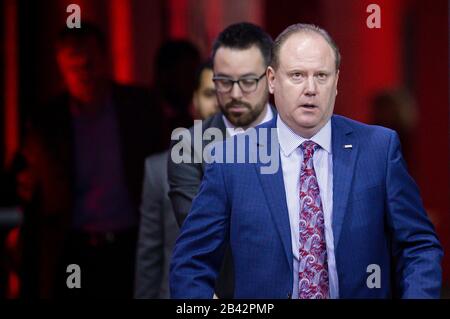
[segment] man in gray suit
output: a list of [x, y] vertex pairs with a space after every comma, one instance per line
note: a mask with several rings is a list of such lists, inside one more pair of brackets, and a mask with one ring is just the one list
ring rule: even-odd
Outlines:
[[[142, 202], [140, 209], [141, 214], [137, 250], [135, 285], [135, 298], [151, 298], [156, 299], [169, 298], [168, 277], [169, 267], [172, 249], [179, 232], [179, 228], [168, 196], [169, 188], [167, 174], [168, 151], [148, 157], [145, 162], [145, 174], [143, 184]], [[195, 118], [203, 118], [211, 116], [218, 111], [218, 107], [215, 92], [211, 62], [207, 62], [201, 66], [197, 72], [195, 89], [192, 100]]]
[[[268, 89], [265, 71], [271, 60], [272, 38], [258, 26], [248, 23], [238, 23], [228, 27], [221, 32], [213, 45], [212, 54], [215, 87], [218, 101], [221, 112], [199, 124], [202, 134], [206, 135], [208, 128], [218, 128], [224, 137], [232, 136], [241, 132], [250, 127], [256, 126], [272, 119], [276, 112], [268, 103]], [[205, 135], [202, 142], [203, 148], [195, 149], [193, 139], [187, 142], [184, 138], [179, 142], [174, 144], [172, 150], [181, 143], [183, 147], [181, 156], [192, 159], [189, 163], [184, 162], [176, 163], [170, 158], [168, 164], [168, 175], [170, 188], [169, 195], [178, 223], [181, 226], [190, 210], [193, 198], [196, 196], [204, 174], [204, 166], [202, 150], [210, 141]], [[230, 251], [227, 250], [225, 260], [215, 289], [216, 295], [220, 298], [232, 298], [234, 289]], [[194, 127], [190, 129], [192, 137], [194, 131], [198, 131], [199, 127]]]

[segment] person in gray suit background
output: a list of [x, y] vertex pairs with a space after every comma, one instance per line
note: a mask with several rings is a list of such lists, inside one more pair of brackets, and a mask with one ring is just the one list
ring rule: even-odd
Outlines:
[[[135, 282], [134, 297], [141, 299], [165, 299], [169, 298], [168, 276], [170, 260], [173, 247], [179, 232], [179, 228], [168, 195], [169, 187], [167, 173], [168, 151], [147, 157], [145, 164], [145, 172], [143, 184], [142, 201], [140, 209], [140, 219], [139, 236], [137, 246]], [[195, 89], [192, 100], [194, 117], [203, 119], [209, 117], [218, 111], [218, 107], [213, 80], [212, 63], [208, 61], [199, 68], [197, 72]]]

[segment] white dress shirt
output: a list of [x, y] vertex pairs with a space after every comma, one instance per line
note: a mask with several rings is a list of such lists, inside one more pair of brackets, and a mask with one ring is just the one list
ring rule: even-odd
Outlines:
[[[226, 131], [227, 137], [231, 137], [237, 134], [239, 134], [245, 132], [243, 128], [234, 126], [225, 116], [226, 115], [222, 115], [223, 120], [226, 128]], [[254, 127], [269, 121], [273, 119], [273, 113], [270, 104], [266, 104], [265, 116], [264, 117], [261, 121], [252, 123], [249, 127]]]
[[[278, 114], [277, 121], [277, 130], [280, 146], [280, 152], [286, 197], [290, 223], [293, 254], [294, 258], [293, 263], [293, 291], [292, 298], [297, 300], [299, 287], [298, 269], [299, 261], [299, 227], [300, 209], [299, 186], [301, 164], [303, 160], [303, 155], [300, 146], [306, 139], [293, 132], [281, 119]], [[325, 222], [325, 234], [327, 251], [330, 297], [334, 299], [339, 297], [337, 272], [336, 267], [332, 226], [333, 198], [333, 173], [331, 141], [331, 120], [329, 120], [323, 128], [310, 139], [321, 147], [315, 151], [313, 158], [313, 163], [319, 186]]]

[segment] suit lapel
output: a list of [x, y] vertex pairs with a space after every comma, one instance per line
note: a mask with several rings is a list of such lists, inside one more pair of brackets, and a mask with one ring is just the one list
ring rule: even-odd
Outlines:
[[351, 128], [339, 117], [333, 115], [332, 120], [332, 141], [333, 163], [333, 223], [332, 227], [334, 236], [334, 246], [336, 250], [338, 246], [345, 214], [347, 210], [348, 199], [354, 173], [354, 169], [358, 152], [358, 146]]
[[[346, 212], [350, 190], [352, 183], [354, 173], [354, 169], [358, 153], [358, 146], [352, 128], [345, 123], [340, 117], [333, 116], [332, 121], [332, 141], [333, 163], [333, 221], [334, 247], [337, 249]], [[280, 167], [275, 174], [261, 174], [261, 169], [265, 164], [258, 162], [255, 165], [256, 172], [259, 179], [275, 224], [280, 236], [288, 263], [292, 272], [292, 249], [289, 217], [284, 186], [284, 182], [281, 164], [281, 159], [279, 158]], [[269, 137], [267, 145], [258, 144], [258, 147], [267, 148], [262, 150], [267, 154], [267, 149], [271, 149], [271, 140]], [[269, 129], [276, 127], [276, 116], [268, 125]], [[276, 140], [278, 144], [278, 138]]]
[[222, 117], [224, 113], [220, 112], [219, 113], [215, 115], [211, 122], [211, 126], [209, 127], [215, 127], [221, 130], [222, 133], [225, 138], [226, 134], [226, 129], [225, 124]]
[[[225, 124], [222, 117], [223, 112], [219, 112], [212, 117], [210, 122], [205, 124], [202, 128], [202, 133], [204, 138], [202, 138], [202, 147], [203, 145], [202, 152], [208, 144], [212, 142], [210, 134], [207, 133], [207, 130], [211, 128], [216, 128], [220, 130], [224, 139], [226, 139], [226, 129]], [[206, 163], [202, 159], [201, 163], [202, 170], [204, 173]], [[202, 158], [204, 154], [200, 154], [198, 155]], [[214, 140], [214, 142], [218, 142], [218, 140]]]
[[[275, 174], [261, 174], [261, 168], [267, 164], [263, 164], [258, 161], [255, 165], [256, 172], [261, 184], [264, 194], [275, 224], [280, 236], [290, 270], [292, 273], [292, 262], [293, 258], [292, 253], [291, 235], [288, 210], [286, 200], [283, 175], [281, 165], [281, 160], [278, 148], [274, 148], [278, 153], [279, 168]], [[262, 152], [267, 152], [264, 154], [271, 154], [267, 151], [271, 149], [271, 139], [269, 135], [267, 139], [267, 144], [265, 145], [259, 143], [258, 146]], [[276, 127], [276, 115], [273, 120], [269, 122], [269, 127], [268, 134], [270, 134], [271, 129]], [[273, 141], [278, 143], [278, 137]]]

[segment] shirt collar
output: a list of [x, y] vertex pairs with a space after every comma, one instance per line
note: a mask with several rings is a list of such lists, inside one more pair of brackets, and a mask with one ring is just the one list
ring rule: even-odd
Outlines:
[[[245, 132], [243, 128], [234, 126], [225, 116], [226, 115], [222, 115], [223, 120], [226, 128], [226, 131], [228, 136], [233, 136], [237, 134]], [[251, 124], [250, 127], [254, 127], [266, 122], [270, 121], [273, 117], [273, 113], [270, 104], [266, 104], [266, 112], [264, 117], [260, 122], [254, 123]]]
[[[277, 130], [280, 146], [285, 156], [290, 156], [291, 153], [301, 145], [304, 141], [308, 140], [297, 134], [286, 124], [285, 124], [281, 118], [278, 113], [277, 120]], [[331, 117], [326, 124], [312, 137], [308, 139], [316, 143], [323, 149], [327, 152], [331, 154]]]

